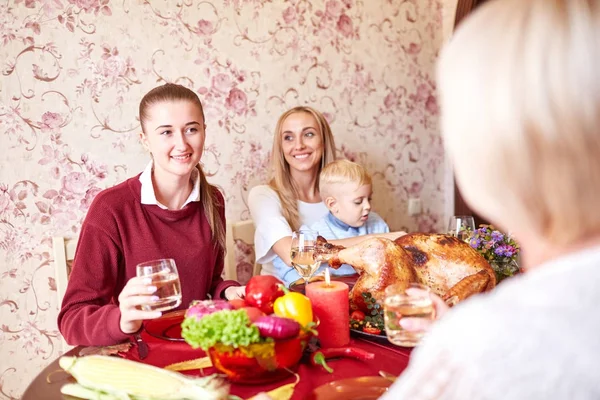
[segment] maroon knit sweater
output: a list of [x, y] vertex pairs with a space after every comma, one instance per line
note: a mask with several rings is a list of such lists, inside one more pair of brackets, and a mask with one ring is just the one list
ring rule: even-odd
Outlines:
[[[58, 319], [59, 330], [69, 344], [98, 346], [115, 344], [131, 338], [120, 330], [120, 312], [117, 299], [127, 281], [136, 275], [136, 265], [142, 262], [160, 258], [171, 258], [175, 260], [181, 281], [182, 301], [180, 308], [186, 308], [194, 299], [206, 299], [209, 294], [218, 299], [226, 287], [240, 285], [234, 281], [223, 281], [221, 275], [224, 265], [224, 251], [215, 251], [211, 238], [211, 232], [201, 202], [192, 202], [180, 210], [166, 210], [154, 205], [141, 205], [141, 183], [138, 175], [98, 194], [91, 205], [82, 227], [71, 274]], [[221, 218], [225, 225], [224, 200], [219, 192]]]

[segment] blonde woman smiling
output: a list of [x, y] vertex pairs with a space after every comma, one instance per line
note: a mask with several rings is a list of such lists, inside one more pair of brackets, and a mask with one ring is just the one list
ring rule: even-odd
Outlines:
[[[309, 226], [326, 215], [328, 210], [321, 198], [318, 179], [321, 169], [335, 158], [335, 143], [329, 124], [321, 113], [309, 107], [295, 107], [282, 114], [276, 126], [271, 157], [273, 175], [269, 184], [255, 187], [249, 192], [249, 209], [256, 227], [255, 240], [255, 249], [257, 260], [263, 267], [262, 274], [274, 274], [273, 259], [278, 255], [289, 267], [291, 264], [290, 253], [292, 232], [304, 225]], [[366, 238], [374, 236], [382, 236], [394, 239], [404, 233], [397, 232], [379, 235], [368, 235], [332, 241], [334, 243], [348, 246], [358, 243]]]

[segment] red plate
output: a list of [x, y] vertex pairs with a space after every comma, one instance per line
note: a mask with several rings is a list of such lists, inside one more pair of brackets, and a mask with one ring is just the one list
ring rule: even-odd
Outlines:
[[343, 379], [327, 383], [315, 389], [309, 399], [314, 400], [375, 400], [382, 396], [392, 384], [391, 380], [376, 376], [366, 376], [364, 377]]
[[151, 335], [157, 338], [170, 341], [184, 341], [181, 335], [181, 323], [183, 322], [186, 310], [179, 310], [173, 312], [167, 313], [159, 318], [153, 320], [149, 320], [144, 323], [144, 329]]

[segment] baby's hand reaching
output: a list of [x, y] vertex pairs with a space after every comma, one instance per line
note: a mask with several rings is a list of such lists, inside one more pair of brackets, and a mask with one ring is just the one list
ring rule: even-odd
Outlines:
[[378, 234], [375, 236], [382, 237], [383, 237], [393, 241], [402, 236], [406, 235], [407, 233], [403, 231], [399, 231], [395, 232], [391, 232], [382, 234]]
[[227, 300], [239, 299], [243, 299], [245, 296], [245, 286], [230, 286], [230, 287], [225, 288], [224, 295]]

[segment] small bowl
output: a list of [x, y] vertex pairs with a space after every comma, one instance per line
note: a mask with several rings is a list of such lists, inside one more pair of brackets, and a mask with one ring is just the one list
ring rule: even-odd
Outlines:
[[214, 367], [228, 377], [230, 381], [237, 383], [254, 384], [261, 384], [284, 379], [292, 375], [298, 364], [307, 345], [313, 334], [309, 332], [302, 331], [297, 336], [289, 339], [275, 341], [267, 343], [258, 343], [236, 348], [226, 345], [216, 345], [207, 351]]

